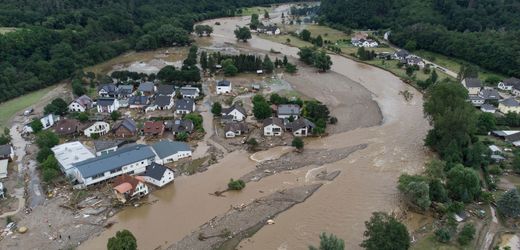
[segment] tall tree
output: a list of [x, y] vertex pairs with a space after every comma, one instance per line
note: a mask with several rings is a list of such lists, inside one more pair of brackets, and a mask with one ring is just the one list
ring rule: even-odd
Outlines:
[[129, 231], [125, 229], [126, 230], [118, 231], [114, 237], [109, 238], [108, 242], [107, 243], [107, 249], [110, 250], [136, 250], [137, 248], [137, 241], [133, 234]]
[[247, 42], [247, 40], [252, 38], [250, 30], [248, 27], [238, 27], [234, 32], [235, 36], [237, 39], [238, 40], [242, 40], [243, 42]]
[[364, 233], [365, 240], [359, 245], [368, 250], [394, 250], [398, 249], [407, 250], [410, 246], [410, 237], [405, 226], [394, 218], [382, 212], [377, 212], [372, 215], [369, 221], [365, 222], [366, 230]]

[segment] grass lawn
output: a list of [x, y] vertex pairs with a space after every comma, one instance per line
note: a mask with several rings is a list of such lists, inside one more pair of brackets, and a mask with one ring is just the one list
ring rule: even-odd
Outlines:
[[[273, 36], [262, 34], [258, 34], [259, 37], [264, 39], [283, 44], [285, 44], [296, 47], [300, 48], [303, 47], [311, 47], [314, 45], [310, 43], [302, 40], [296, 37], [289, 35], [281, 35]], [[290, 43], [287, 43], [287, 39], [290, 39]]]
[[[366, 63], [378, 66], [387, 70], [391, 72], [404, 79], [414, 80], [414, 79], [408, 76], [404, 67], [402, 68], [398, 68], [397, 65], [397, 61], [393, 60], [389, 61], [385, 61], [377, 59], [378, 60], [366, 61], [365, 60]], [[424, 74], [422, 70], [419, 70], [414, 72], [415, 78], [417, 80], [424, 80], [428, 79], [430, 75], [428, 74]], [[447, 78], [452, 78], [443, 72], [437, 71], [439, 78], [437, 79], [441, 80]]]
[[10, 27], [0, 27], [0, 34], [3, 34], [14, 31], [18, 28]]
[[3, 128], [8, 125], [9, 120], [18, 112], [23, 110], [34, 104], [49, 92], [57, 86], [51, 86], [37, 91], [35, 91], [30, 93], [16, 98], [0, 104], [0, 128], [3, 132]]
[[323, 39], [324, 40], [328, 40], [334, 42], [345, 39], [350, 40], [351, 36], [344, 33], [344, 32], [326, 26], [311, 24], [304, 26], [296, 25], [285, 25], [284, 29], [282, 25], [278, 25], [280, 26], [282, 31], [285, 32], [294, 32], [299, 31], [301, 27], [303, 27], [311, 32], [311, 36], [314, 37], [321, 35]]
[[454, 243], [448, 244], [441, 243], [436, 240], [433, 234], [430, 235], [425, 237], [420, 240], [411, 246], [411, 250], [427, 250], [425, 249], [432, 250], [469, 250], [474, 249], [471, 245], [473, 244], [469, 244], [469, 246], [461, 246], [456, 243], [456, 239], [453, 239]]
[[258, 14], [260, 19], [262, 19], [265, 12], [266, 11], [270, 12], [272, 8], [270, 7], [265, 7], [258, 6], [254, 7], [244, 8], [243, 7], [241, 15], [244, 16], [250, 16], [255, 13]]

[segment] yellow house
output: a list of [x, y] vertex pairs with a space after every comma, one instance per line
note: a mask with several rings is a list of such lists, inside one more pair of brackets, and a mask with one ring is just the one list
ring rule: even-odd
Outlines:
[[519, 113], [520, 113], [520, 104], [516, 99], [512, 98], [509, 98], [504, 100], [499, 103], [498, 109], [501, 113], [506, 114], [510, 112]]

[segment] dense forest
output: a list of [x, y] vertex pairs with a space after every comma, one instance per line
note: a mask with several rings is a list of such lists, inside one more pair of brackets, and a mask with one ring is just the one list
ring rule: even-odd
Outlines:
[[284, 2], [289, 0], [215, 0], [211, 1], [159, 0], [86, 0], [82, 1], [70, 0], [0, 0], [0, 27], [17, 27], [17, 31], [0, 35], [0, 103], [25, 93], [51, 85], [69, 77], [85, 66], [104, 61], [131, 49], [146, 50], [166, 46], [185, 45], [191, 42], [190, 36], [195, 22], [205, 19], [234, 15], [238, 8], [248, 6]]
[[347, 0], [323, 0], [321, 12], [326, 22], [347, 28], [364, 29], [392, 29], [391, 42], [411, 50], [423, 49], [462, 59], [476, 64], [484, 68], [505, 74], [520, 77], [520, 23], [520, 0], [505, 0], [501, 1], [493, 0], [375, 0], [368, 1]]

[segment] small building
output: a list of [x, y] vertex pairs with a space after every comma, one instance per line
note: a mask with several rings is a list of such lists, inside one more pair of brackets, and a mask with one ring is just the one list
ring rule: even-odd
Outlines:
[[149, 100], [148, 96], [133, 96], [129, 98], [128, 103], [129, 104], [129, 108], [134, 109], [143, 109], [148, 105], [149, 101]]
[[468, 94], [471, 95], [478, 95], [481, 90], [482, 86], [480, 79], [476, 78], [467, 78], [462, 81], [463, 86], [468, 90]]
[[360, 39], [358, 40], [353, 38], [351, 41], [351, 42], [354, 46], [359, 47], [371, 48], [378, 47], [378, 45], [379, 45], [377, 41], [370, 39]]
[[76, 134], [79, 130], [80, 123], [78, 120], [74, 119], [65, 119], [58, 121], [55, 127], [54, 128], [55, 133], [61, 136], [68, 136]]
[[393, 59], [400, 60], [405, 60], [412, 55], [406, 50], [402, 49], [394, 53], [393, 57], [395, 58]]
[[265, 28], [265, 34], [270, 35], [277, 35], [281, 34], [281, 31], [277, 26], [271, 25]]
[[60, 116], [54, 115], [55, 114], [50, 114], [41, 118], [40, 120], [43, 126], [43, 128], [41, 129], [45, 130], [53, 126], [54, 125], [61, 119]]
[[511, 97], [511, 98], [506, 99], [499, 102], [499, 104], [498, 109], [501, 113], [506, 114], [510, 112], [516, 113], [520, 113], [520, 106], [519, 102], [515, 99]]
[[264, 136], [282, 136], [283, 134], [284, 129], [285, 129], [283, 120], [277, 117], [270, 117], [272, 118], [268, 118], [263, 121], [263, 126]]
[[483, 104], [480, 108], [480, 109], [482, 112], [491, 113], [495, 113], [497, 108], [494, 106], [490, 104]]
[[172, 96], [156, 96], [154, 103], [147, 107], [146, 110], [147, 112], [151, 111], [160, 110], [168, 110], [172, 109], [174, 102]]
[[285, 127], [287, 131], [292, 132], [293, 135], [297, 137], [305, 137], [312, 133], [312, 130], [316, 127], [315, 124], [305, 118], [301, 117], [301, 118], [287, 124]]
[[222, 81], [218, 81], [216, 87], [216, 93], [219, 94], [226, 94], [231, 93], [232, 89], [232, 84], [230, 81], [226, 80], [220, 80]]
[[140, 84], [137, 91], [141, 92], [143, 96], [153, 96], [155, 93], [155, 86], [153, 82], [145, 82]]
[[55, 157], [59, 164], [61, 171], [68, 176], [74, 176], [74, 164], [80, 162], [90, 159], [95, 157], [95, 155], [79, 141], [75, 141], [58, 145], [50, 149], [53, 151]]
[[119, 103], [117, 99], [113, 98], [99, 98], [96, 103], [97, 107], [97, 111], [100, 113], [111, 113], [119, 109]]
[[133, 85], [119, 85], [117, 88], [116, 92], [117, 94], [117, 98], [122, 99], [127, 99], [133, 95], [134, 89]]
[[502, 90], [507, 91], [512, 91], [514, 86], [520, 85], [520, 79], [513, 77], [511, 78], [505, 79], [500, 82], [499, 82], [497, 87]]
[[469, 100], [473, 106], [478, 107], [482, 106], [485, 102], [485, 99], [481, 97], [478, 95], [469, 95]]
[[4, 160], [0, 160], [0, 179], [7, 178], [8, 174], [8, 161], [9, 163], [8, 159], [2, 159]]
[[415, 57], [408, 57], [406, 60], [406, 64], [410, 66], [418, 66], [419, 68], [423, 68], [425, 67], [425, 63], [422, 58], [413, 56]]
[[114, 124], [113, 131], [116, 136], [126, 138], [135, 136], [137, 133], [137, 127], [136, 122], [129, 118], [124, 118], [123, 120], [118, 122]]
[[122, 140], [96, 140], [92, 143], [94, 143], [94, 147], [96, 152], [96, 156], [100, 156], [115, 151], [126, 142]]
[[498, 146], [494, 145], [489, 145], [488, 147], [492, 154], [501, 154], [502, 152], [502, 151]]
[[187, 143], [176, 141], [167, 140], [163, 140], [156, 143], [151, 146], [156, 155], [155, 162], [161, 164], [165, 164], [177, 161], [183, 158], [191, 157], [192, 153], [190, 147]]
[[174, 180], [174, 172], [168, 168], [155, 162], [148, 166], [145, 172], [141, 174], [145, 182], [152, 184], [158, 187], [162, 187], [169, 183], [173, 182]]
[[116, 96], [117, 88], [115, 84], [105, 84], [98, 89], [98, 95], [101, 97], [107, 98], [108, 97], [115, 98]]
[[178, 119], [174, 120], [171, 120], [164, 122], [166, 130], [171, 131], [172, 131], [173, 135], [176, 135], [182, 132], [189, 134], [193, 133], [194, 126], [193, 122], [191, 120], [185, 119]]
[[295, 120], [299, 118], [301, 110], [299, 105], [295, 104], [282, 104], [277, 106], [277, 117], [283, 119], [288, 119], [291, 117], [295, 118], [293, 119]]
[[242, 106], [235, 104], [228, 108], [223, 108], [221, 113], [223, 117], [226, 116], [227, 116], [233, 121], [241, 121], [245, 120], [247, 116], [247, 112], [246, 111]]
[[86, 96], [87, 95], [82, 95], [73, 101], [69, 104], [68, 108], [70, 112], [84, 112], [93, 107], [93, 102], [90, 97]]
[[200, 96], [200, 92], [199, 88], [195, 87], [190, 86], [192, 85], [186, 85], [188, 86], [181, 87], [179, 90], [179, 92], [183, 99], [195, 99], [199, 97]]
[[85, 136], [90, 137], [94, 134], [96, 134], [100, 136], [104, 135], [110, 132], [110, 126], [107, 122], [101, 121], [96, 121], [94, 122], [89, 122], [85, 124], [81, 124], [79, 128], [79, 131], [83, 133]]
[[143, 129], [143, 131], [144, 135], [149, 136], [162, 136], [164, 132], [165, 128], [165, 126], [163, 122], [157, 121], [146, 121], [148, 122], [144, 122]]
[[156, 95], [159, 96], [168, 96], [172, 97], [175, 96], [175, 87], [172, 85], [159, 85], [157, 88]]
[[146, 196], [149, 192], [148, 188], [143, 177], [139, 176], [132, 176], [125, 174], [119, 176], [114, 179], [113, 186], [114, 191], [117, 198], [120, 202], [125, 203], [129, 200], [136, 199]]
[[195, 111], [195, 103], [193, 99], [187, 98], [182, 98], [184, 99], [177, 100], [175, 103], [175, 113], [178, 114], [187, 114], [191, 113]]
[[0, 145], [0, 160], [4, 160], [5, 159], [12, 161], [14, 159], [15, 153], [13, 147], [9, 144], [3, 144], [5, 145]]
[[242, 122], [240, 122], [234, 121], [236, 122], [229, 123], [224, 126], [224, 133], [226, 138], [233, 138], [249, 132], [249, 129], [246, 123]]

